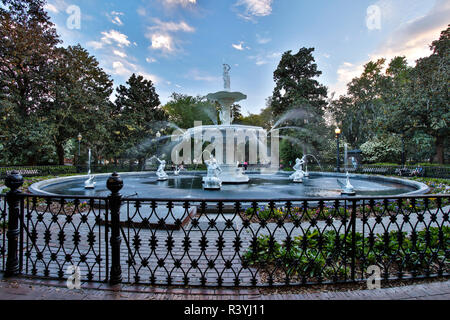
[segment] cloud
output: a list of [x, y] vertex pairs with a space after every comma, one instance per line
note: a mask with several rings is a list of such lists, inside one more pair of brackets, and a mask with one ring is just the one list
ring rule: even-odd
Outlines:
[[256, 34], [257, 42], [260, 44], [266, 44], [270, 42], [271, 42], [272, 39], [270, 38], [265, 38], [261, 36], [258, 34]]
[[177, 22], [167, 21], [169, 22], [164, 22], [156, 18], [152, 20], [156, 24], [148, 28], [149, 31], [147, 32], [146, 37], [151, 40], [150, 48], [155, 50], [159, 50], [165, 53], [173, 53], [178, 51], [180, 41], [172, 34], [182, 32], [187, 33], [191, 33], [195, 32], [195, 28], [183, 21]]
[[192, 33], [195, 32], [195, 28], [190, 26], [186, 22], [182, 21], [178, 23], [174, 22], [164, 22], [157, 18], [153, 19], [155, 25], [151, 27], [149, 27], [149, 30], [156, 30], [162, 32], [188, 32]]
[[236, 49], [236, 50], [243, 51], [244, 49], [243, 44], [245, 43], [241, 41], [239, 44], [232, 44], [232, 47]]
[[253, 20], [253, 17], [261, 17], [270, 15], [272, 12], [272, 6], [273, 0], [238, 0], [235, 4], [235, 6], [241, 6], [245, 7], [245, 12], [238, 15], [246, 20]]
[[59, 11], [58, 8], [54, 5], [49, 3], [47, 3], [44, 7], [45, 10], [56, 14], [60, 12]]
[[126, 56], [128, 55], [124, 52], [119, 50], [113, 50], [113, 54], [122, 58], [128, 57]]
[[280, 58], [282, 54], [279, 52], [274, 52], [270, 53], [265, 53], [252, 56], [249, 56], [249, 59], [254, 60], [256, 65], [259, 66], [261, 66], [272, 62], [276, 62]]
[[114, 75], [118, 75], [121, 76], [125, 78], [129, 78], [133, 73], [140, 75], [145, 79], [150, 80], [154, 83], [156, 84], [162, 81], [161, 80], [157, 75], [147, 73], [144, 71], [142, 71], [143, 68], [134, 64], [121, 60], [123, 61], [113, 61], [112, 64], [112, 70], [108, 70]]
[[237, 50], [241, 51], [245, 50], [249, 50], [252, 49], [248, 46], [244, 46], [244, 42], [242, 41], [237, 44], [232, 44], [232, 47]]
[[[426, 14], [420, 17], [404, 22], [387, 37], [385, 41], [380, 44], [376, 50], [368, 55], [368, 59], [364, 61], [356, 63], [345, 62], [338, 67], [337, 74], [338, 78], [336, 83], [330, 86], [330, 92], [334, 91], [338, 95], [346, 94], [347, 83], [351, 81], [354, 77], [360, 76], [366, 63], [370, 61], [374, 61], [381, 58], [385, 58], [388, 62], [393, 58], [397, 56], [405, 56], [411, 65], [418, 59], [422, 57], [429, 56], [431, 52], [429, 47], [433, 41], [439, 38], [441, 31], [446, 29], [448, 24], [448, 18], [450, 15], [450, 2], [445, 0], [438, 0], [430, 11]], [[390, 15], [394, 14], [388, 10]]]
[[108, 44], [112, 44], [112, 42], [114, 42], [120, 47], [127, 46], [127, 47], [132, 43], [128, 40], [128, 36], [119, 32], [115, 30], [111, 30], [107, 32], [105, 31], [101, 33], [103, 36], [101, 39], [102, 42]]
[[168, 7], [181, 6], [186, 8], [187, 7], [196, 5], [197, 1], [195, 0], [160, 0], [160, 2], [162, 2], [164, 6]]
[[202, 72], [197, 69], [192, 69], [186, 76], [186, 78], [191, 79], [196, 81], [213, 82], [220, 82], [221, 78], [221, 77], [216, 76], [212, 76], [203, 72]]
[[109, 14], [107, 14], [108, 17], [112, 23], [117, 25], [122, 27], [123, 23], [121, 19], [120, 16], [122, 16], [125, 14], [122, 12], [113, 11]]
[[171, 36], [162, 34], [161, 34], [156, 33], [151, 35], [151, 48], [154, 49], [169, 53], [175, 51], [174, 42]]
[[88, 43], [87, 41], [87, 46], [91, 47], [95, 49], [99, 49], [103, 48], [103, 43], [98, 41], [89, 41]]
[[154, 58], [150, 57], [149, 57], [147, 59], [146, 57], [146, 62], [149, 63], [154, 63], [158, 61]]

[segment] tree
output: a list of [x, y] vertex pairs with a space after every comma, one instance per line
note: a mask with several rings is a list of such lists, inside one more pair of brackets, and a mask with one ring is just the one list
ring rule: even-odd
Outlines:
[[145, 141], [155, 136], [157, 129], [164, 127], [163, 123], [167, 118], [166, 114], [160, 104], [159, 97], [151, 80], [147, 80], [140, 76], [133, 74], [127, 82], [127, 86], [121, 85], [117, 88], [114, 117], [116, 122], [116, 128], [115, 130], [117, 137], [122, 143], [120, 150], [126, 151], [126, 156], [130, 158], [138, 159], [141, 165], [149, 153], [147, 142]]
[[448, 142], [450, 117], [450, 110], [448, 106], [449, 99], [450, 65], [450, 27], [441, 33], [439, 40], [434, 41], [431, 46], [432, 53], [429, 57], [423, 58], [418, 60], [416, 65], [412, 72], [412, 85], [409, 93], [410, 101], [410, 109], [408, 115], [414, 123], [415, 130], [422, 131], [432, 136], [435, 140], [436, 154], [433, 160], [441, 164], [445, 162], [444, 154], [445, 146]]
[[[43, 8], [45, 1], [39, 0], [2, 0], [3, 7], [0, 7], [0, 90], [2, 105], [2, 120], [6, 125], [3, 134], [8, 137], [7, 149], [14, 150], [18, 153], [23, 151], [27, 164], [37, 164], [39, 157], [39, 151], [32, 152], [35, 147], [34, 138], [28, 130], [38, 124], [41, 119], [37, 113], [50, 99], [48, 92], [48, 79], [51, 71], [50, 62], [54, 60], [56, 46], [59, 42], [54, 26]], [[31, 149], [24, 150], [20, 148], [25, 145], [29, 145]], [[41, 132], [44, 128], [35, 128], [34, 132]]]
[[208, 101], [203, 97], [199, 96], [195, 97], [176, 93], [172, 93], [171, 99], [163, 108], [168, 115], [168, 119], [177, 126], [182, 129], [192, 128], [195, 121], [201, 121], [203, 125], [212, 125], [217, 123], [217, 113], [216, 106]]
[[79, 45], [57, 49], [57, 57], [54, 63], [51, 77], [50, 94], [53, 99], [42, 108], [46, 119], [51, 125], [50, 135], [57, 150], [59, 165], [64, 165], [65, 144], [80, 133], [85, 137], [84, 141], [93, 149], [96, 156], [102, 154], [110, 136], [111, 120], [110, 116], [112, 111], [109, 98], [112, 93], [112, 82], [109, 77], [99, 66], [98, 61]]
[[279, 116], [298, 105], [306, 104], [312, 106], [317, 114], [322, 115], [326, 106], [327, 88], [314, 79], [323, 73], [317, 69], [317, 65], [312, 54], [315, 48], [301, 48], [298, 53], [293, 55], [290, 51], [284, 53], [278, 66], [274, 73], [274, 80], [276, 85], [272, 97], [272, 109], [275, 116]]
[[299, 148], [299, 144], [303, 145], [302, 149], [303, 153], [319, 152], [324, 145], [329, 129], [324, 120], [324, 112], [327, 105], [327, 88], [314, 79], [322, 74], [318, 69], [312, 54], [315, 48], [301, 48], [297, 54], [292, 54], [291, 51], [284, 53], [278, 66], [274, 73], [274, 80], [276, 85], [271, 100], [271, 110], [278, 125], [284, 124], [281, 127], [292, 127], [295, 129], [285, 129], [281, 131], [282, 135], [291, 137], [289, 142], [291, 148]]

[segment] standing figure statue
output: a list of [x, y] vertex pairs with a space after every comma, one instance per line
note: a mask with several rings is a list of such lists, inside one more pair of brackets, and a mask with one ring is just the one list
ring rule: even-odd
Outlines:
[[295, 171], [290, 177], [293, 181], [294, 182], [298, 183], [302, 183], [303, 181], [304, 176], [303, 165], [305, 162], [304, 156], [302, 159], [297, 158], [296, 161], [296, 163], [293, 168]]
[[224, 89], [226, 90], [230, 90], [231, 88], [230, 74], [229, 73], [231, 69], [231, 67], [227, 64], [223, 64], [223, 71]]
[[160, 160], [158, 157], [157, 159], [159, 163], [160, 163], [158, 168], [156, 172], [157, 178], [158, 176], [158, 181], [164, 181], [168, 180], [168, 176], [166, 172], [163, 170], [165, 170], [166, 162], [165, 160]]
[[207, 176], [203, 178], [204, 189], [207, 190], [217, 190], [221, 189], [222, 183], [221, 178], [220, 180], [219, 176], [222, 172], [222, 170], [218, 164], [216, 159], [213, 157], [209, 158], [211, 159], [204, 161], [207, 166]]

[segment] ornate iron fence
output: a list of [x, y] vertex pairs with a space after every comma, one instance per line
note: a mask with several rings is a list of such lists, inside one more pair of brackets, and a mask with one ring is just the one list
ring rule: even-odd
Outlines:
[[[12, 191], [8, 194], [8, 228], [3, 223], [1, 247], [9, 249], [6, 258], [3, 250], [1, 266], [6, 275], [18, 274], [63, 279], [68, 277], [67, 268], [72, 265], [80, 267], [82, 280], [95, 282], [206, 286], [271, 286], [364, 281], [371, 275], [367, 271], [379, 269], [382, 279], [398, 279], [448, 276], [450, 264], [450, 227], [449, 223], [450, 195], [430, 195], [406, 197], [309, 198], [269, 201], [263, 199], [245, 200], [215, 200], [193, 199], [188, 200], [123, 198], [119, 193], [124, 184], [116, 173], [108, 179], [107, 186], [111, 193], [109, 197], [45, 197], [14, 193], [20, 185], [20, 175], [14, 173], [6, 182]], [[0, 197], [2, 220], [6, 220], [5, 197]]]

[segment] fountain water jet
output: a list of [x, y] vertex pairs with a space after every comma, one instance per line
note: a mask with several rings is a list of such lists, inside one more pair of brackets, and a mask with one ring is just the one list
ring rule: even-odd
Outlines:
[[88, 154], [88, 175], [87, 173], [88, 178], [84, 183], [85, 190], [86, 189], [95, 189], [96, 182], [94, 181], [95, 177], [95, 176], [91, 174], [91, 168], [90, 170], [91, 160], [91, 149], [89, 149]]

